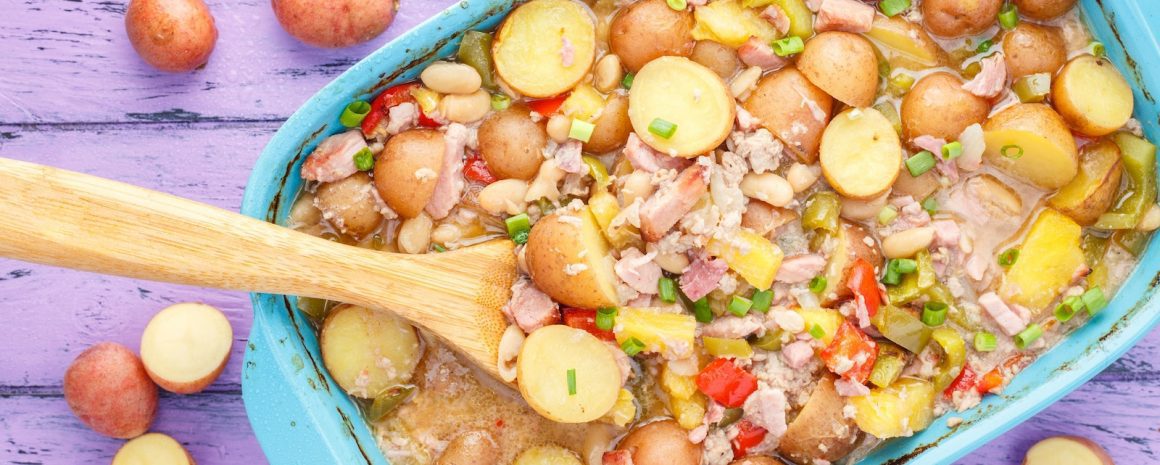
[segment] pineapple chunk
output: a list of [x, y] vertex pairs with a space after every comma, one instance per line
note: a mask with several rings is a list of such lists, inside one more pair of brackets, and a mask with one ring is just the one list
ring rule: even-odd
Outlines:
[[743, 7], [738, 0], [717, 0], [706, 5], [697, 7], [694, 12], [696, 24], [692, 32], [694, 39], [701, 40], [712, 40], [736, 48], [748, 41], [750, 37], [755, 37], [767, 44], [779, 38], [778, 32], [770, 22], [762, 18], [757, 10]]
[[1071, 283], [1076, 270], [1085, 263], [1081, 242], [1082, 228], [1071, 219], [1055, 210], [1049, 208], [1043, 210], [1032, 225], [1020, 248], [1018, 259], [1005, 273], [1000, 289], [1000, 294], [1007, 302], [1022, 305], [1037, 314], [1058, 297]]
[[635, 397], [628, 389], [621, 388], [616, 401], [612, 408], [600, 421], [622, 427], [624, 427], [636, 419], [637, 409], [635, 402]]
[[604, 99], [602, 95], [590, 85], [586, 84], [581, 84], [576, 86], [562, 104], [561, 109], [562, 113], [567, 116], [589, 122], [594, 121], [600, 114], [604, 107]]
[[646, 352], [665, 354], [674, 358], [683, 358], [692, 354], [697, 323], [692, 315], [665, 312], [658, 309], [625, 307], [620, 309], [616, 319], [615, 335], [618, 343], [622, 344], [627, 340], [635, 338], [644, 344]]
[[602, 189], [598, 189], [593, 193], [588, 202], [589, 208], [606, 238], [613, 247], [621, 250], [630, 247], [644, 248], [641, 240], [639, 230], [626, 221], [618, 225], [612, 225], [613, 220], [620, 212], [619, 203], [613, 195]]
[[665, 364], [661, 369], [659, 384], [662, 390], [672, 398], [687, 400], [692, 399], [698, 391], [694, 376], [687, 376], [676, 374]]
[[687, 430], [691, 430], [701, 426], [703, 418], [706, 412], [707, 398], [702, 394], [698, 393], [691, 399], [687, 400], [671, 398], [669, 406], [670, 412], [681, 427]]
[[759, 234], [746, 230], [741, 230], [733, 237], [728, 240], [711, 239], [707, 245], [706, 250], [711, 255], [724, 259], [730, 268], [737, 273], [751, 285], [759, 289], [770, 289], [782, 261], [783, 253], [778, 246]]
[[860, 429], [880, 439], [911, 435], [926, 428], [933, 421], [935, 393], [934, 385], [928, 381], [909, 378], [904, 378], [885, 388], [876, 388], [868, 395], [849, 398], [849, 403], [855, 407], [855, 421]]
[[430, 114], [436, 112], [438, 106], [442, 98], [440, 94], [430, 89], [421, 86], [411, 89], [410, 93], [416, 101], [421, 110], [426, 114]]
[[820, 340], [825, 345], [829, 345], [836, 334], [838, 329], [845, 319], [840, 312], [836, 310], [820, 308], [813, 308], [811, 309], [797, 309], [797, 311], [803, 318], [805, 322], [805, 332], [809, 332], [815, 325], [821, 329], [824, 333]]

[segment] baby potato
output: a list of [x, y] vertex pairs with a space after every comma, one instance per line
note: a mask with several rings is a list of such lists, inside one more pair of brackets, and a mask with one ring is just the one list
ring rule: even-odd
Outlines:
[[1028, 22], [1021, 22], [1013, 29], [1002, 34], [1002, 45], [1005, 62], [1010, 79], [1014, 80], [1027, 75], [1042, 73], [1054, 74], [1064, 65], [1067, 59], [1067, 52], [1065, 43], [1062, 35], [1058, 28], [1038, 25]]
[[584, 151], [592, 153], [603, 153], [612, 151], [624, 145], [633, 129], [628, 111], [629, 107], [629, 99], [623, 94], [610, 94], [605, 102], [603, 110], [594, 122], [595, 127], [588, 141], [584, 145]]
[[120, 344], [104, 342], [90, 347], [77, 356], [67, 369], [63, 382], [64, 397], [70, 409], [84, 424], [97, 433], [113, 438], [128, 439], [139, 436], [147, 431], [154, 420], [158, 401], [157, 387], [149, 377], [143, 363], [131, 350]]
[[730, 78], [739, 68], [741, 64], [736, 52], [733, 48], [727, 46], [712, 40], [702, 40], [696, 42], [689, 58], [715, 72], [724, 79]]
[[390, 208], [405, 218], [412, 218], [418, 215], [425, 207], [433, 194], [438, 177], [442, 169], [444, 142], [442, 134], [431, 129], [413, 129], [401, 133], [389, 139], [375, 164], [375, 184], [380, 196]]
[[1078, 156], [1074, 139], [1063, 119], [1047, 105], [1029, 103], [1013, 105], [992, 116], [983, 126], [986, 146], [984, 157], [986, 161], [1010, 175], [1048, 190], [1054, 190], [1070, 182], [1078, 170]]
[[853, 420], [842, 414], [846, 402], [836, 391], [831, 377], [827, 376], [820, 379], [806, 403], [796, 417], [788, 426], [778, 448], [778, 452], [798, 463], [814, 463], [818, 461], [834, 462], [847, 455], [854, 447], [859, 434], [859, 430]]
[[496, 465], [499, 461], [500, 452], [499, 447], [492, 434], [484, 430], [472, 430], [458, 436], [450, 442], [436, 461], [434, 465]]
[[607, 243], [596, 221], [587, 206], [577, 211], [562, 209], [537, 221], [532, 227], [525, 250], [525, 256], [530, 275], [537, 287], [557, 301], [568, 306], [580, 308], [596, 308], [616, 306], [619, 302], [616, 287], [617, 279], [614, 273]]
[[733, 461], [728, 465], [786, 465], [782, 461], [770, 456], [758, 455], [748, 455], [742, 458]]
[[586, 331], [563, 325], [549, 325], [534, 331], [526, 339], [516, 360], [520, 392], [531, 407], [548, 419], [563, 423], [583, 423], [598, 419], [614, 407], [621, 388], [621, 374], [615, 357], [606, 344]]
[[111, 465], [195, 465], [193, 458], [183, 446], [170, 436], [159, 433], [148, 433], [126, 442], [117, 452], [112, 460]]
[[798, 69], [813, 83], [837, 100], [854, 107], [867, 107], [873, 103], [878, 85], [878, 61], [872, 44], [860, 35], [844, 32], [831, 31], [819, 34], [806, 42], [805, 47], [798, 60]]
[[[707, 68], [683, 57], [666, 56], [655, 59], [643, 67], [635, 76], [629, 98], [629, 116], [633, 128], [642, 141], [654, 149], [672, 156], [691, 158], [702, 155], [719, 146], [728, 136], [733, 127], [736, 104], [721, 78]], [[650, 128], [658, 119], [675, 125], [675, 131], [667, 138], [653, 132]]]
[[377, 311], [351, 305], [342, 305], [331, 310], [320, 331], [320, 348], [325, 366], [333, 379], [350, 395], [371, 400], [392, 387], [409, 381], [421, 355], [420, 341], [414, 328], [403, 320], [385, 311]]
[[316, 47], [331, 48], [346, 47], [366, 42], [380, 35], [393, 21], [397, 8], [396, 0], [272, 0], [272, 7], [279, 22], [287, 33], [305, 43]]
[[795, 68], [787, 67], [764, 76], [758, 83], [756, 88], [742, 104], [743, 108], [761, 121], [761, 125], [784, 143], [789, 150], [800, 160], [807, 164], [811, 164], [817, 160], [817, 152], [822, 133], [832, 113], [833, 107], [833, 98], [809, 80]]
[[1107, 465], [1115, 465], [1114, 461], [1103, 447], [1088, 439], [1076, 436], [1054, 436], [1039, 441], [1028, 450], [1021, 465], [1054, 465], [1058, 464]]
[[495, 34], [492, 54], [496, 71], [505, 84], [523, 95], [536, 98], [551, 97], [571, 89], [587, 75], [595, 60], [595, 26], [591, 11], [581, 3], [569, 0], [533, 0], [518, 7], [508, 15]]
[[379, 206], [371, 190], [375, 188], [373, 179], [365, 172], [360, 172], [339, 181], [320, 184], [315, 197], [315, 206], [322, 212], [323, 216], [335, 229], [356, 239], [364, 238], [378, 229], [383, 219]]
[[920, 5], [924, 24], [933, 34], [944, 37], [957, 37], [978, 34], [984, 31], [996, 22], [1003, 0], [924, 0]]
[[852, 293], [847, 283], [851, 270], [858, 259], [865, 260], [877, 269], [884, 263], [883, 255], [873, 236], [866, 227], [847, 221], [842, 221], [837, 236], [836, 246], [831, 252], [830, 259], [826, 266], [824, 273], [827, 280], [827, 287], [821, 294], [823, 298], [823, 304], [827, 305], [850, 297]]
[[1019, 13], [1030, 18], [1043, 21], [1049, 20], [1058, 17], [1074, 7], [1076, 0], [1013, 0], [1018, 9]]
[[688, 432], [675, 421], [666, 419], [652, 422], [637, 427], [627, 434], [617, 446], [617, 450], [630, 451], [633, 465], [697, 465], [701, 463], [703, 444], [694, 444], [688, 440]]
[[125, 24], [127, 35], [136, 52], [145, 62], [158, 69], [171, 72], [184, 72], [193, 70], [205, 64], [214, 48], [218, 35], [214, 19], [203, 0], [131, 0], [126, 11]]
[[155, 315], [142, 332], [140, 350], [142, 363], [151, 379], [164, 389], [179, 394], [199, 393], [215, 381], [228, 362], [233, 341], [233, 330], [226, 316], [219, 310], [209, 305], [194, 303], [183, 303], [170, 306]]
[[941, 187], [936, 170], [929, 170], [916, 178], [907, 171], [900, 172], [892, 188], [892, 193], [901, 196], [909, 196], [915, 199], [921, 200], [926, 198], [935, 192]]
[[1081, 150], [1079, 172], [1073, 180], [1062, 188], [1047, 201], [1049, 205], [1082, 225], [1090, 225], [1096, 222], [1099, 216], [1108, 210], [1115, 198], [1122, 176], [1121, 152], [1117, 144], [1105, 139], [1084, 146]]
[[1122, 127], [1129, 119], [1133, 110], [1134, 100], [1131, 89], [1121, 73], [1107, 60], [1089, 55], [1080, 55], [1066, 64], [1056, 77], [1052, 85], [1052, 98], [1055, 108], [1071, 128], [1087, 136], [1096, 137], [1106, 135]]
[[1023, 206], [1021, 197], [1014, 189], [990, 174], [983, 174], [967, 179], [963, 185], [964, 191], [972, 198], [977, 200], [978, 204], [995, 218], [1010, 217], [1017, 217], [1022, 212]]
[[946, 60], [946, 54], [940, 46], [935, 42], [921, 25], [908, 21], [901, 14], [889, 18], [879, 14], [874, 20], [871, 30], [864, 35], [881, 46], [886, 51], [892, 52], [891, 63], [902, 61], [898, 66], [916, 69], [921, 69], [938, 66]]
[[669, 7], [665, 0], [640, 0], [621, 9], [612, 21], [610, 27], [609, 45], [611, 52], [619, 56], [623, 64], [629, 71], [636, 72], [649, 62], [662, 56], [688, 56], [692, 53], [695, 43], [691, 32], [694, 26], [693, 14], [687, 10], [678, 11]]
[[822, 135], [819, 158], [823, 174], [834, 189], [844, 196], [856, 199], [867, 200], [880, 196], [890, 188], [899, 174], [902, 158], [902, 151], [898, 136], [890, 122], [878, 111], [872, 108], [848, 109], [835, 116]]
[[900, 111], [903, 129], [902, 140], [911, 141], [918, 136], [925, 135], [950, 141], [956, 140], [965, 128], [971, 125], [984, 122], [991, 109], [990, 102], [963, 89], [963, 80], [947, 72], [937, 72], [921, 78], [902, 100]]
[[499, 179], [513, 179], [529, 180], [535, 177], [544, 158], [542, 152], [548, 138], [544, 122], [535, 122], [531, 120], [529, 108], [521, 105], [514, 105], [506, 109], [492, 114], [483, 121], [478, 130], [480, 156], [487, 164], [490, 171]]

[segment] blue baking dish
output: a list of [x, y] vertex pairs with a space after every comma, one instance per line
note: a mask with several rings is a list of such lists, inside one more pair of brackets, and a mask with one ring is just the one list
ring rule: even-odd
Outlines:
[[[253, 294], [254, 320], [245, 355], [243, 396], [250, 421], [269, 462], [276, 465], [295, 464], [389, 464], [356, 407], [323, 369], [317, 337], [309, 322], [297, 312], [294, 296]], [[1160, 247], [1154, 246], [1160, 235], [1154, 237], [1140, 265], [1106, 310], [1020, 374], [1001, 396], [989, 396], [981, 405], [960, 415], [965, 421], [957, 428], [948, 428], [945, 421], [936, 421], [931, 427], [911, 438], [892, 440], [859, 463], [867, 465], [888, 464], [930, 465], [951, 463], [1051, 404], [1104, 369], [1160, 322], [1160, 300], [1153, 297], [1160, 280]], [[247, 186], [241, 212], [269, 222], [282, 223], [301, 184], [298, 170], [305, 156], [325, 136], [343, 130], [337, 118], [349, 100], [369, 97], [391, 84], [414, 79], [417, 66], [454, 53], [461, 30], [493, 28], [516, 0], [464, 0], [371, 54], [313, 96], [277, 132], [261, 154]], [[1081, 0], [1081, 5], [1097, 37], [1106, 45], [1107, 53], [1132, 82], [1136, 100], [1136, 115], [1151, 140], [1160, 139], [1157, 99], [1160, 95], [1160, 15], [1143, 9], [1151, 2], [1132, 0]]]

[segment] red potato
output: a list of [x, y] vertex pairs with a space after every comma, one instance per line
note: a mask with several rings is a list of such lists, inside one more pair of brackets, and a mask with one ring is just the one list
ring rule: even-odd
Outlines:
[[147, 431], [154, 420], [158, 399], [157, 387], [150, 379], [141, 361], [131, 350], [120, 344], [104, 342], [88, 348], [77, 357], [66, 371], [63, 384], [64, 397], [73, 413], [85, 424], [96, 432], [113, 438], [128, 439], [139, 436]]
[[195, 461], [185, 448], [173, 438], [167, 435], [159, 433], [150, 433], [138, 437], [127, 442], [119, 449], [112, 461], [112, 465], [196, 465]]
[[194, 303], [183, 303], [168, 307], [153, 317], [143, 332], [141, 344], [141, 358], [149, 377], [162, 388], [178, 394], [189, 394], [202, 391], [216, 380], [229, 359], [233, 338], [232, 327], [223, 313], [212, 306]]
[[393, 21], [397, 8], [396, 0], [272, 0], [272, 7], [279, 22], [287, 33], [305, 43], [316, 47], [331, 48], [346, 47], [366, 42], [380, 35]]
[[130, 41], [137, 53], [144, 61], [158, 69], [171, 72], [184, 72], [193, 70], [204, 65], [213, 51], [218, 35], [214, 19], [203, 0], [132, 0], [127, 9], [125, 20], [126, 31]]
[[1027, 465], [1115, 465], [1113, 460], [1101, 446], [1091, 440], [1075, 436], [1058, 436], [1045, 439], [1032, 446], [1028, 451], [1022, 464]]

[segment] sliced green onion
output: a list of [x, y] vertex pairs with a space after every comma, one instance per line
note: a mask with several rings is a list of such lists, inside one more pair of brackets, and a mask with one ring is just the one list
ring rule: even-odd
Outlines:
[[818, 324], [814, 323], [809, 329], [809, 334], [814, 338], [819, 340], [824, 338], [826, 334], [825, 330]]
[[531, 228], [530, 219], [526, 213], [520, 213], [520, 214], [507, 218], [505, 222], [509, 235], [516, 244], [523, 244], [527, 242], [529, 232]]
[[693, 309], [696, 322], [708, 323], [713, 320], [713, 314], [709, 303], [707, 297], [703, 297], [693, 303]]
[[1003, 29], [1010, 30], [1016, 27], [1019, 22], [1019, 18], [1017, 8], [1013, 3], [1005, 3], [998, 14], [998, 18], [1000, 25]]
[[879, 7], [883, 14], [888, 17], [892, 17], [910, 8], [911, 4], [911, 0], [881, 0], [879, 3]]
[[746, 298], [734, 295], [727, 308], [729, 312], [736, 316], [741, 317], [745, 316], [752, 307], [752, 301]]
[[506, 95], [501, 93], [491, 94], [491, 108], [496, 111], [501, 111], [510, 107], [511, 101], [510, 97]]
[[1100, 287], [1096, 286], [1085, 292], [1080, 298], [1089, 315], [1093, 316], [1107, 306], [1107, 300]]
[[576, 380], [576, 370], [573, 368], [567, 370], [567, 383], [569, 395], [576, 395], [577, 391]]
[[901, 274], [896, 270], [888, 266], [886, 272], [881, 280], [882, 283], [887, 285], [896, 286], [901, 283]]
[[1041, 326], [1035, 323], [1029, 325], [1022, 331], [1015, 336], [1015, 343], [1018, 348], [1022, 350], [1027, 348], [1042, 336], [1042, 330]]
[[613, 307], [603, 308], [598, 309], [595, 320], [595, 324], [597, 328], [605, 331], [612, 330], [615, 325], [615, 318], [617, 314], [617, 309]]
[[976, 53], [980, 54], [988, 52], [993, 45], [993, 41], [990, 39], [986, 39], [979, 43], [976, 49]]
[[1106, 50], [1105, 45], [1098, 41], [1093, 41], [1091, 44], [1091, 55], [1102, 58], [1106, 56]]
[[374, 166], [374, 162], [375, 162], [373, 154], [369, 148], [363, 148], [353, 156], [353, 160], [357, 169], [360, 171], [370, 171]]
[[621, 345], [622, 350], [629, 356], [634, 356], [638, 354], [643, 351], [645, 347], [644, 343], [635, 337], [631, 337], [624, 341]]
[[1013, 249], [1008, 249], [1000, 254], [998, 258], [998, 262], [1000, 266], [1005, 267], [1009, 267], [1016, 263], [1019, 257], [1020, 249], [1012, 248]]
[[760, 291], [755, 291], [751, 298], [752, 304], [751, 310], [763, 313], [767, 313], [771, 307], [773, 295], [773, 290], [758, 290]]
[[878, 60], [878, 71], [880, 78], [885, 79], [889, 79], [892, 69], [890, 63], [886, 60]]
[[658, 281], [658, 295], [662, 301], [671, 303], [676, 301], [677, 297], [676, 289], [676, 285], [673, 279], [666, 277], [661, 277]]
[[447, 250], [443, 245], [437, 244], [433, 244], [432, 247], [435, 251], [440, 253], [448, 251]]
[[629, 72], [625, 74], [624, 78], [622, 79], [621, 84], [625, 89], [631, 89], [634, 79], [634, 73]]
[[1038, 103], [1044, 101], [1047, 97], [1051, 90], [1051, 74], [1047, 73], [1038, 73], [1021, 77], [1015, 80], [1012, 86], [1012, 90], [1017, 96], [1022, 103]]
[[899, 274], [907, 274], [915, 272], [917, 269], [917, 261], [913, 259], [892, 259], [888, 266]]
[[684, 11], [687, 7], [687, 0], [666, 0], [667, 5], [672, 9], [678, 11]]
[[351, 128], [359, 126], [371, 109], [371, 105], [365, 101], [357, 100], [347, 105], [340, 116], [340, 123], [346, 127]]
[[893, 206], [887, 205], [879, 212], [877, 216], [877, 220], [879, 224], [885, 226], [890, 224], [897, 218], [898, 214], [898, 210]]
[[1001, 147], [1000, 151], [1001, 155], [1007, 158], [1013, 159], [1017, 159], [1021, 158], [1024, 154], [1024, 150], [1021, 146], [1012, 144]]
[[888, 82], [888, 86], [894, 95], [901, 95], [907, 93], [912, 87], [915, 82], [915, 78], [908, 74], [900, 72], [891, 76]]
[[921, 317], [921, 321], [928, 326], [940, 326], [945, 322], [949, 308], [947, 304], [939, 302], [932, 302], [924, 303], [923, 311]]
[[924, 150], [908, 158], [905, 162], [905, 164], [908, 170], [913, 177], [918, 177], [935, 167], [936, 162], [932, 153]]
[[994, 351], [997, 347], [997, 339], [996, 335], [988, 332], [978, 332], [980, 333], [975, 333], [974, 342], [975, 349], [980, 352], [987, 352]]
[[595, 126], [594, 124], [578, 119], [573, 119], [569, 131], [569, 138], [577, 140], [581, 142], [587, 143], [590, 139], [594, 130]]
[[938, 209], [938, 201], [932, 196], [923, 200], [921, 204], [922, 208], [926, 211], [931, 215], [935, 214]]
[[816, 294], [820, 294], [826, 289], [827, 285], [827, 280], [825, 276], [820, 275], [813, 277], [809, 283], [809, 290]]
[[800, 53], [804, 50], [804, 43], [800, 36], [790, 36], [773, 42], [772, 43], [772, 48], [777, 56], [784, 57], [795, 54]]
[[677, 129], [677, 125], [661, 118], [654, 118], [647, 128], [649, 132], [659, 137], [666, 139], [671, 138]]
[[962, 154], [963, 148], [960, 142], [954, 141], [955, 142], [950, 142], [942, 146], [941, 150], [943, 159], [948, 160], [954, 159], [958, 157]]
[[1066, 322], [1073, 318], [1083, 307], [1083, 304], [1079, 296], [1072, 296], [1065, 299], [1055, 308], [1054, 313], [1056, 320], [1062, 323]]

